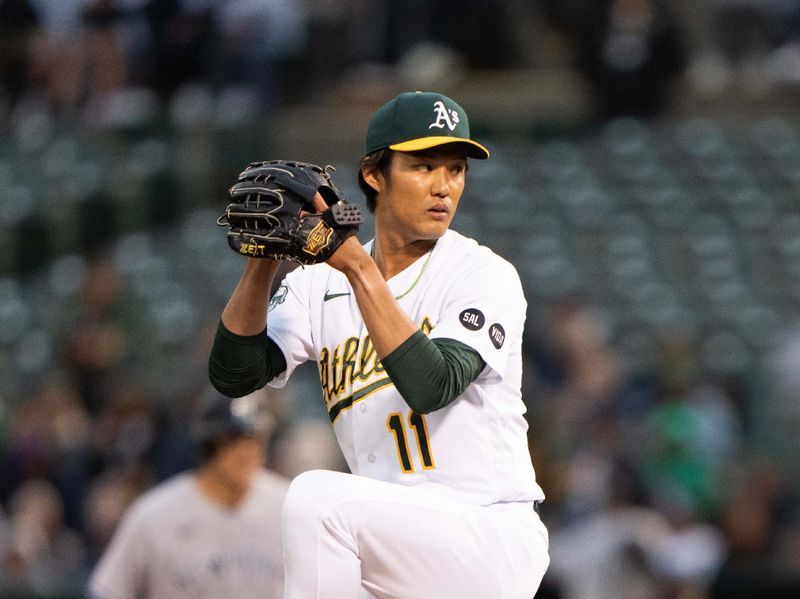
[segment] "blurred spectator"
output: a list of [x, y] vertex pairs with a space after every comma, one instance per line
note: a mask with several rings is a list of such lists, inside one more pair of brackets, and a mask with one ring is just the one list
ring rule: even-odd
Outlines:
[[88, 83], [86, 93], [90, 99], [121, 89], [129, 83], [128, 68], [128, 56], [118, 30], [118, 26], [124, 15], [118, 4], [119, 0], [92, 0], [84, 5], [81, 16], [84, 26], [84, 36], [83, 49], [85, 53], [84, 66]]
[[[231, 86], [251, 94], [251, 100], [261, 111], [272, 103], [284, 101], [284, 63], [302, 50], [306, 45], [305, 26], [307, 15], [304, 5], [285, 0], [57, 0], [1, 0], [0, 5], [0, 81], [11, 106], [27, 94], [45, 100], [51, 109], [68, 124], [83, 117], [90, 121], [103, 120], [94, 112], [114, 111], [117, 103], [134, 115], [154, 100], [141, 94], [143, 89], [151, 89], [166, 101], [184, 85], [209, 83], [219, 92]], [[118, 121], [134, 116], [117, 115]]]
[[658, 579], [649, 560], [655, 548], [671, 534], [671, 528], [666, 518], [647, 504], [642, 483], [636, 479], [635, 473], [621, 463], [606, 462], [603, 475], [592, 490], [595, 494], [595, 510], [590, 516], [567, 523], [551, 535], [551, 563], [548, 578], [556, 580], [562, 599], [607, 599], [629, 597], [656, 599], [665, 596], [666, 584]]
[[150, 34], [153, 71], [152, 85], [165, 99], [184, 86], [206, 82], [219, 91], [232, 86], [250, 92], [262, 110], [284, 99], [281, 64], [301, 50], [305, 44], [305, 9], [303, 4], [286, 0], [149, 0], [143, 8]]
[[89, 264], [65, 337], [63, 359], [74, 375], [87, 410], [94, 415], [107, 405], [112, 386], [123, 370], [133, 367], [137, 359], [141, 360], [153, 343], [147, 343], [149, 326], [142, 308], [128, 291], [126, 281], [113, 262], [105, 258], [101, 258]]
[[0, 81], [3, 85], [0, 89], [0, 95], [7, 94], [11, 103], [15, 103], [25, 90], [29, 82], [29, 63], [37, 28], [39, 24], [39, 17], [29, 0], [0, 0]]
[[733, 466], [727, 482], [728, 491], [720, 518], [721, 527], [728, 547], [727, 556], [714, 582], [712, 598], [743, 599], [753, 597], [764, 599], [786, 599], [797, 596], [800, 589], [800, 566], [798, 562], [797, 529], [800, 513], [797, 493], [791, 489], [777, 465], [769, 460], [749, 460]]
[[[432, 2], [421, 3], [429, 7], [423, 28], [417, 30], [427, 34], [423, 41], [440, 43], [456, 52], [470, 69], [491, 69], [504, 68], [518, 65], [519, 57], [511, 27], [511, 17], [508, 3], [497, 0], [439, 0]], [[388, 34], [390, 40], [397, 35], [409, 36], [414, 29], [409, 28], [404, 31], [399, 27], [392, 26], [400, 19], [426, 13], [419, 11], [413, 12], [409, 10], [406, 2], [393, 2], [389, 21], [391, 25]], [[398, 43], [397, 50], [403, 51], [402, 45]], [[488, 30], [492, 35], [485, 35]]]
[[115, 0], [31, 0], [41, 18], [41, 27], [37, 36], [30, 71], [31, 91], [47, 100], [54, 112], [68, 122], [78, 118], [85, 103], [99, 96], [124, 87], [128, 82], [129, 58], [119, 28], [123, 15]]
[[132, 382], [118, 384], [115, 388], [109, 389], [109, 393], [104, 397], [103, 408], [94, 418], [95, 425], [92, 437], [92, 448], [95, 453], [94, 459], [104, 468], [113, 467], [129, 467], [148, 462], [157, 431], [157, 418], [155, 401]]
[[548, 2], [550, 18], [575, 41], [577, 48], [577, 64], [594, 87], [596, 95], [597, 115], [602, 120], [624, 115], [648, 118], [658, 116], [666, 108], [671, 85], [686, 66], [688, 57], [686, 36], [671, 11], [670, 4], [659, 0], [602, 0], [592, 3], [572, 1], [564, 2]]
[[606, 494], [612, 463], [638, 441], [635, 436], [652, 399], [652, 384], [647, 378], [630, 370], [613, 344], [610, 332], [596, 307], [580, 296], [565, 296], [553, 305], [538, 325], [531, 324], [524, 339], [525, 355], [532, 361], [538, 380], [526, 382], [522, 393], [529, 405], [530, 435], [533, 455], [542, 457], [537, 473], [547, 491], [548, 501], [558, 505], [560, 509], [555, 514], [564, 524], [598, 513], [609, 499]]
[[10, 519], [5, 543], [0, 542], [0, 592], [35, 593], [46, 597], [78, 593], [81, 581], [85, 577], [86, 553], [82, 540], [75, 531], [65, 526], [63, 518], [63, 507], [57, 491], [51, 484], [40, 479], [33, 479], [20, 486], [10, 501]]
[[685, 505], [687, 510], [712, 519], [717, 513], [725, 490], [721, 482], [725, 464], [737, 458], [742, 444], [743, 426], [740, 416], [727, 393], [719, 386], [701, 378], [697, 358], [690, 344], [674, 342], [665, 344], [660, 362], [656, 402], [646, 416], [643, 444], [639, 446], [641, 464], [649, 483], [657, 495], [654, 500], [661, 509], [666, 509], [668, 505]]
[[29, 480], [49, 478], [52, 482], [65, 482], [68, 477], [72, 458], [84, 450], [89, 441], [90, 421], [74, 388], [65, 380], [44, 380], [34, 391], [11, 410], [3, 452], [0, 456], [0, 473], [3, 483], [0, 501], [10, 501], [9, 495]]
[[653, 505], [648, 487], [632, 465], [619, 460], [610, 460], [604, 463], [596, 461], [595, 466], [600, 465], [601, 474], [590, 479], [595, 483], [583, 490], [594, 493], [594, 512], [564, 523], [551, 537], [551, 579], [555, 579], [564, 599], [660, 598], [665, 597], [704, 596], [721, 565], [724, 554], [724, 542], [721, 534], [715, 528], [686, 511], [673, 509], [678, 503], [671, 504], [672, 509], [665, 511], [662, 506]]
[[340, 45], [332, 47], [333, 54], [312, 43], [308, 49], [306, 60], [311, 66], [317, 60], [321, 60], [338, 75], [353, 68], [397, 67], [413, 81], [428, 81], [428, 71], [438, 68], [433, 63], [442, 60], [453, 70], [496, 69], [519, 66], [521, 59], [514, 28], [515, 9], [507, 3], [496, 0], [423, 0], [404, 1], [386, 0], [379, 2], [368, 0], [351, 0], [345, 3], [316, 0], [310, 3], [311, 40], [316, 39], [316, 32], [329, 34]]
[[[219, 88], [233, 87], [243, 89], [252, 94], [263, 111], [285, 101], [282, 66], [307, 47], [306, 24], [307, 16], [304, 3], [288, 0], [227, 0], [214, 3], [214, 51], [209, 70], [210, 80]], [[324, 44], [315, 42], [318, 52], [326, 51], [333, 40], [327, 40]], [[293, 73], [286, 73], [290, 78]]]
[[[636, 382], [611, 343], [610, 332], [594, 306], [581, 297], [565, 297], [555, 304], [538, 329], [538, 338], [532, 325], [526, 338], [527, 352], [534, 360], [543, 390], [548, 397], [547, 433], [554, 436], [548, 441], [571, 452], [599, 440], [592, 435], [593, 430], [602, 436], [609, 418], [635, 415], [644, 409], [634, 398]], [[537, 405], [534, 410], [539, 413], [543, 406]]]
[[183, 84], [198, 80], [206, 70], [213, 51], [211, 44], [213, 31], [212, 22], [213, 3], [207, 0], [148, 0], [142, 10], [148, 24], [151, 42], [153, 67], [152, 82], [153, 88], [165, 98]]

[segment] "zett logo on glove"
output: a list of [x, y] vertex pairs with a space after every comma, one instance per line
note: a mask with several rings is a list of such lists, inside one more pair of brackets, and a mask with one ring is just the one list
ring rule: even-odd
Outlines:
[[257, 243], [253, 240], [249, 240], [241, 245], [239, 248], [239, 253], [245, 255], [255, 257], [262, 257], [266, 255], [265, 250], [266, 245]]

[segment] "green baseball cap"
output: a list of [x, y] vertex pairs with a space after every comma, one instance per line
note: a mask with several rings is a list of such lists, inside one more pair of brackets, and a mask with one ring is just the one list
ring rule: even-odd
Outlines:
[[470, 132], [467, 114], [462, 107], [449, 97], [438, 93], [416, 91], [402, 93], [379, 108], [372, 117], [368, 127], [366, 141], [366, 155], [384, 148], [406, 152], [422, 150], [450, 143], [462, 143], [466, 149], [467, 157], [485, 160], [491, 154], [484, 146], [470, 139]]

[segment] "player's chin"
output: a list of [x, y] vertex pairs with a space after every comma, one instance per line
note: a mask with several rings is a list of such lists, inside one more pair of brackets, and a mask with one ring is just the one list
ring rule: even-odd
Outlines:
[[419, 231], [420, 237], [425, 239], [434, 240], [441, 238], [449, 228], [450, 220], [445, 222], [429, 223]]
[[453, 217], [452, 212], [436, 211], [428, 211], [425, 224], [427, 229], [440, 231], [440, 237], [449, 227]]

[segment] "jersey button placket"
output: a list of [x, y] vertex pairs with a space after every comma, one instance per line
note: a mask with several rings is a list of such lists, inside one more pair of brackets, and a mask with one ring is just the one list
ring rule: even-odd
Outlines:
[[[360, 415], [366, 418], [367, 405], [365, 401], [361, 401], [358, 406], [358, 411]], [[376, 456], [372, 453], [367, 454], [367, 461], [372, 465], [376, 460]], [[366, 430], [366, 427], [363, 428]]]

